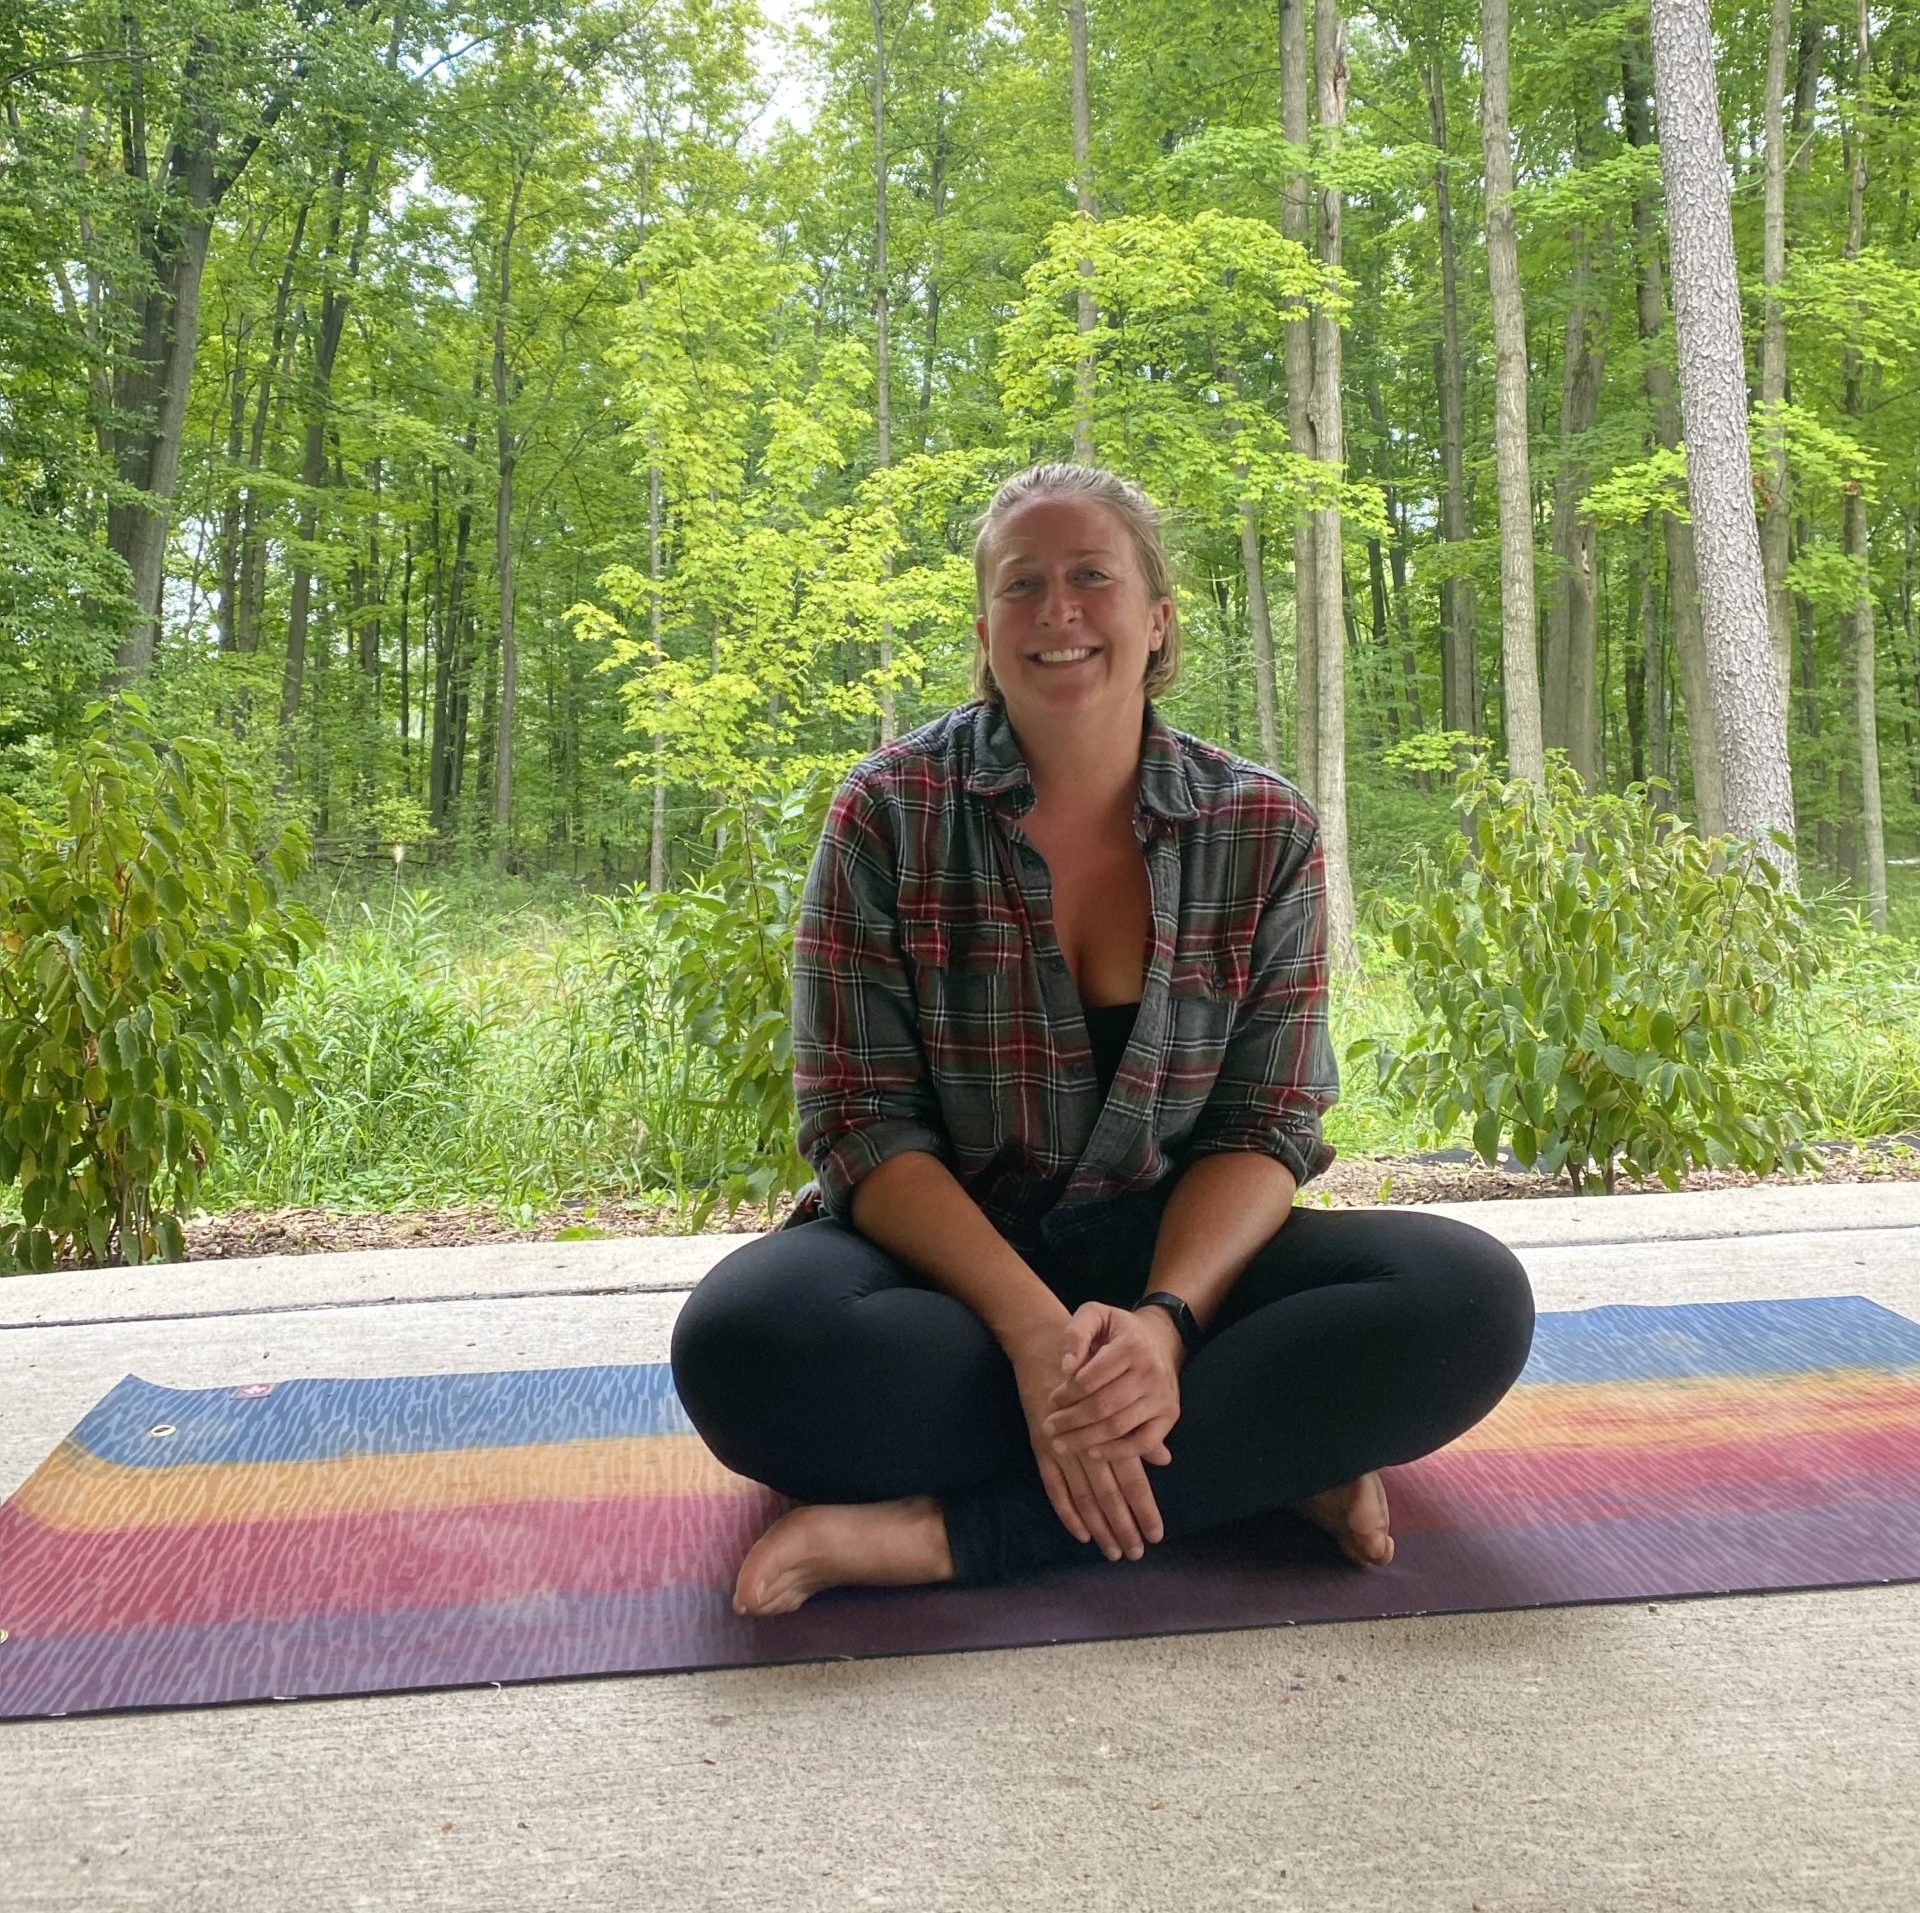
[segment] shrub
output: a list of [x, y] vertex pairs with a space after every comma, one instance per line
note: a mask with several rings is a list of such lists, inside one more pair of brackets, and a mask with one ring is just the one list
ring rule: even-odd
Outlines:
[[832, 795], [833, 783], [816, 773], [778, 797], [744, 795], [716, 810], [705, 828], [711, 847], [700, 886], [653, 898], [649, 910], [669, 941], [668, 984], [687, 1037], [711, 1055], [722, 1087], [717, 1101], [699, 1105], [743, 1119], [749, 1141], [722, 1169], [719, 1187], [696, 1205], [692, 1226], [698, 1230], [722, 1201], [729, 1215], [745, 1200], [766, 1204], [807, 1184], [813, 1171], [796, 1146], [796, 1111], [792, 1080], [791, 994], [794, 934], [804, 882]]
[[256, 1100], [289, 1120], [303, 1060], [296, 1044], [260, 1034], [266, 1012], [320, 932], [312, 917], [285, 895], [309, 854], [304, 831], [290, 824], [266, 852], [256, 853], [260, 808], [253, 788], [209, 739], [161, 740], [145, 703], [129, 695], [119, 707], [89, 706], [90, 733], [63, 777], [64, 828], [0, 797], [0, 1183], [18, 1183], [21, 1221], [0, 1226], [0, 1256], [12, 1265], [44, 1270], [69, 1255], [91, 1264], [179, 1257], [184, 1251], [178, 1211], [192, 1201], [223, 1128], [245, 1129]]
[[1543, 784], [1498, 781], [1478, 755], [1457, 776], [1455, 801], [1468, 826], [1439, 859], [1418, 859], [1413, 905], [1384, 913], [1422, 1022], [1403, 1049], [1373, 1038], [1350, 1046], [1349, 1061], [1375, 1057], [1382, 1087], [1420, 1110], [1437, 1136], [1468, 1118], [1479, 1155], [1493, 1162], [1504, 1132], [1520, 1164], [1564, 1175], [1577, 1191], [1611, 1191], [1623, 1169], [1675, 1187], [1700, 1160], [1759, 1173], [1812, 1161], [1800, 1138], [1804, 1091], [1783, 1072], [1763, 1084], [1760, 1041], [1786, 987], [1805, 984], [1813, 968], [1802, 906], [1759, 852], [1694, 836], [1636, 785], [1625, 796], [1591, 795], [1556, 753]]

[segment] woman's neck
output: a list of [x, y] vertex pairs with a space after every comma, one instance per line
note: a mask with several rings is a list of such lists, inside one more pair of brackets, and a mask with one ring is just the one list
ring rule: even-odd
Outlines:
[[1144, 699], [1134, 709], [1133, 719], [1119, 725], [1052, 727], [1031, 720], [1025, 728], [1010, 706], [1008, 712], [1033, 782], [1037, 809], [1052, 820], [1103, 822], [1117, 817], [1130, 821], [1137, 809]]

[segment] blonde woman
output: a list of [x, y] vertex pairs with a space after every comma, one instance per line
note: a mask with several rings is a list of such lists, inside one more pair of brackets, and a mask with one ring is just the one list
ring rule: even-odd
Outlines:
[[832, 1584], [993, 1583], [1079, 1560], [1140, 1560], [1149, 1545], [1264, 1511], [1288, 1511], [1326, 1528], [1356, 1565], [1390, 1564], [1395, 1549], [1379, 1469], [1427, 1455], [1485, 1418], [1521, 1373], [1532, 1343], [1534, 1299], [1518, 1261], [1486, 1233], [1431, 1214], [1296, 1209], [1296, 1191], [1332, 1160], [1320, 1124], [1338, 1089], [1329, 1033], [1322, 861], [1313, 809], [1285, 778], [1166, 725], [1154, 704], [1178, 673], [1179, 632], [1159, 514], [1137, 484], [1093, 468], [1045, 464], [1002, 485], [978, 531], [975, 698], [862, 761], [837, 792], [805, 890], [795, 952], [794, 1022], [799, 1141], [818, 1178], [786, 1226], [733, 1252], [695, 1288], [675, 1325], [671, 1364], [682, 1405], [719, 1460], [797, 1501], [745, 1556], [733, 1594], [737, 1612], [778, 1615]]

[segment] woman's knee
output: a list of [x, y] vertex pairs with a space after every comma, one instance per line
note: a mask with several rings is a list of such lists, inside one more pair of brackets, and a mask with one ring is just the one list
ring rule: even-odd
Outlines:
[[804, 1311], [780, 1293], [779, 1270], [790, 1258], [781, 1254], [777, 1235], [751, 1241], [722, 1259], [695, 1286], [676, 1317], [670, 1336], [669, 1359], [677, 1395], [697, 1424], [708, 1407], [729, 1404], [749, 1378], [765, 1379], [769, 1365], [779, 1363], [782, 1341], [791, 1337]]
[[1511, 1249], [1487, 1232], [1451, 1217], [1422, 1217], [1430, 1244], [1421, 1264], [1429, 1273], [1429, 1292], [1442, 1294], [1453, 1331], [1453, 1361], [1470, 1364], [1484, 1385], [1503, 1394], [1520, 1377], [1530, 1355], [1536, 1319], [1534, 1296], [1526, 1270]]

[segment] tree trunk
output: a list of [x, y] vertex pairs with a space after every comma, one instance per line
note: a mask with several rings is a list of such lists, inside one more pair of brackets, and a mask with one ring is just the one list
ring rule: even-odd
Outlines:
[[[1294, 529], [1295, 731], [1295, 782], [1309, 801], [1317, 801], [1319, 779], [1318, 596], [1316, 580], [1316, 526], [1312, 512], [1299, 512]], [[1304, 151], [1310, 137], [1306, 15], [1307, 0], [1278, 0], [1283, 135], [1289, 144]], [[1287, 320], [1282, 331], [1290, 450], [1304, 458], [1317, 457], [1311, 404], [1313, 388], [1313, 346], [1311, 318]], [[1285, 236], [1310, 251], [1314, 242], [1311, 188], [1306, 173], [1290, 174], [1282, 192], [1282, 229]]]
[[[1326, 877], [1329, 959], [1336, 969], [1358, 968], [1354, 906], [1349, 869], [1346, 796], [1345, 623], [1342, 516], [1337, 503], [1315, 513], [1318, 737], [1314, 805], [1318, 816]], [[1341, 383], [1341, 335], [1337, 316], [1322, 304], [1313, 315], [1314, 371], [1312, 417], [1317, 453], [1335, 478], [1343, 473], [1345, 459]], [[1336, 150], [1344, 128], [1347, 78], [1346, 35], [1337, 0], [1315, 0], [1314, 63], [1318, 121], [1330, 153]], [[1336, 272], [1342, 263], [1342, 207], [1339, 189], [1329, 184], [1318, 194], [1320, 258]]]
[[[1432, 140], [1438, 157], [1435, 168], [1436, 243], [1441, 264], [1442, 328], [1437, 367], [1443, 467], [1441, 529], [1443, 544], [1458, 549], [1470, 538], [1464, 470], [1464, 385], [1457, 274], [1451, 201], [1443, 68], [1437, 58], [1423, 65]], [[1475, 583], [1450, 566], [1440, 582], [1443, 679], [1443, 728], [1478, 735], [1482, 723], [1477, 671]]]
[[447, 822], [455, 809], [462, 781], [466, 732], [466, 652], [467, 632], [466, 580], [472, 520], [472, 463], [477, 446], [477, 422], [481, 390], [481, 372], [475, 367], [464, 446], [465, 454], [447, 604], [436, 671], [434, 744], [429, 789], [430, 819], [437, 829]]
[[[108, 505], [107, 545], [130, 569], [133, 613], [117, 647], [109, 683], [123, 686], [150, 670], [158, 634], [167, 542], [197, 345], [200, 292], [214, 218], [221, 204], [291, 100], [291, 85], [306, 77], [304, 61], [295, 61], [290, 85], [270, 98], [236, 146], [220, 154], [217, 113], [200, 90], [207, 75], [225, 71], [224, 49], [210, 31], [197, 34], [182, 66], [183, 82], [176, 120], [157, 177], [149, 169], [144, 123], [129, 122], [127, 169], [145, 190], [152, 208], [140, 216], [136, 241], [141, 266], [112, 297], [132, 306], [126, 322], [103, 319], [101, 335], [132, 339], [112, 378], [113, 417], [103, 424], [119, 480], [136, 494]], [[124, 11], [127, 55], [137, 76], [142, 58], [131, 9]]]
[[[1717, 719], [1709, 693], [1693, 527], [1673, 514], [1662, 514], [1670, 618], [1682, 700], [1685, 707], [1697, 829], [1706, 837], [1720, 835], [1726, 826]], [[1656, 438], [1663, 448], [1675, 451], [1681, 445], [1681, 413], [1660, 341], [1665, 328], [1666, 296], [1654, 197], [1643, 193], [1634, 204], [1638, 328], [1643, 347], [1644, 379]], [[1654, 138], [1648, 108], [1651, 84], [1645, 48], [1630, 35], [1623, 59], [1624, 116], [1629, 142], [1642, 148]]]
[[[876, 322], [877, 391], [876, 396], [877, 464], [883, 470], [890, 468], [890, 390], [886, 114], [887, 67], [882, 0], [869, 0], [875, 58], [872, 94], [876, 218], [873, 304]], [[896, 734], [895, 696], [891, 681], [892, 655], [891, 619], [882, 617], [879, 654], [881, 675], [881, 743], [892, 740]], [[890, 557], [883, 562], [886, 573], [891, 575]]]
[[116, 649], [113, 682], [126, 685], [150, 670], [158, 634], [166, 549], [198, 332], [200, 291], [216, 202], [211, 156], [195, 151], [185, 161], [186, 214], [175, 229], [169, 216], [154, 219], [144, 240], [142, 254], [153, 281], [139, 297], [136, 345], [114, 381], [115, 417], [128, 421], [113, 428], [117, 477], [138, 496], [115, 500], [108, 508], [108, 545], [130, 570], [133, 616]]
[[518, 660], [515, 618], [512, 518], [517, 441], [510, 427], [506, 335], [518, 210], [527, 169], [523, 163], [514, 180], [498, 250], [497, 296], [493, 330], [492, 381], [495, 406], [497, 473], [496, 512], [496, 569], [501, 673], [495, 763], [493, 865], [498, 871], [506, 868], [510, 848], [513, 783], [513, 729], [517, 696]]
[[[1093, 188], [1090, 155], [1090, 113], [1086, 0], [1068, 0], [1071, 71], [1071, 106], [1074, 177], [1077, 213], [1087, 223], [1099, 217]], [[1084, 346], [1076, 363], [1074, 433], [1074, 458], [1079, 463], [1090, 464], [1094, 457], [1093, 417], [1095, 392], [1095, 369], [1091, 346]], [[1084, 342], [1093, 331], [1096, 323], [1092, 261], [1083, 254], [1079, 262], [1077, 330]]]
[[[1698, 551], [1706, 661], [1717, 728], [1728, 829], [1755, 842], [1776, 829], [1791, 838], [1795, 820], [1783, 707], [1773, 665], [1752, 488], [1745, 365], [1709, 14], [1705, 0], [1651, 0], [1651, 34], [1659, 145], [1673, 264], [1673, 300], [1690, 508]], [[1792, 852], [1769, 849], [1790, 885], [1798, 882]]]
[[[1859, 586], [1849, 621], [1859, 789], [1858, 871], [1866, 893], [1868, 916], [1875, 929], [1884, 933], [1888, 927], [1886, 849], [1878, 740], [1875, 612], [1865, 495], [1858, 480], [1847, 485], [1843, 496], [1842, 553], [1858, 567]], [[1871, 79], [1871, 57], [1866, 0], [1856, 0], [1855, 39], [1856, 59], [1852, 117], [1848, 231], [1844, 257], [1858, 259], [1864, 238], [1864, 201], [1868, 175], [1867, 142], [1863, 121]], [[1850, 345], [1843, 353], [1843, 408], [1849, 417], [1859, 419], [1863, 410], [1863, 367], [1860, 353]]]
[[1764, 102], [1765, 180], [1763, 247], [1764, 324], [1762, 350], [1761, 402], [1765, 409], [1766, 484], [1760, 534], [1771, 649], [1784, 710], [1789, 705], [1792, 667], [1791, 617], [1786, 581], [1790, 524], [1789, 483], [1784, 424], [1778, 409], [1786, 399], [1786, 330], [1784, 308], [1777, 294], [1785, 273], [1786, 175], [1784, 100], [1793, 0], [1771, 0], [1771, 26]]
[[1254, 663], [1255, 704], [1262, 762], [1276, 770], [1280, 766], [1274, 657], [1270, 612], [1266, 589], [1259, 512], [1251, 500], [1242, 500], [1239, 506], [1240, 541]]
[[1605, 343], [1606, 315], [1589, 313], [1589, 242], [1585, 229], [1576, 229], [1572, 236], [1572, 293], [1567, 313], [1560, 424], [1561, 457], [1555, 481], [1552, 533], [1555, 566], [1549, 600], [1543, 718], [1544, 742], [1566, 749], [1570, 763], [1590, 789], [1597, 786], [1598, 773], [1595, 598], [1596, 530], [1578, 507], [1588, 476], [1578, 447], [1597, 417]]
[[[649, 466], [649, 576], [654, 588], [649, 595], [649, 626], [652, 658], [656, 664], [665, 662], [660, 594], [662, 575], [661, 520], [662, 510], [661, 471], [657, 464]], [[653, 766], [649, 850], [649, 889], [657, 895], [666, 888], [666, 760], [664, 735], [657, 728], [652, 735]], [[655, 692], [656, 711], [664, 706], [664, 694]]]
[[403, 531], [403, 562], [399, 625], [399, 688], [400, 786], [403, 795], [411, 790], [410, 761], [411, 757], [410, 736], [411, 720], [410, 697], [410, 605], [414, 563], [411, 525]]
[[[297, 532], [300, 550], [292, 568], [288, 630], [280, 709], [282, 762], [291, 769], [294, 749], [293, 730], [298, 712], [305, 670], [313, 573], [311, 553], [318, 533], [319, 496], [327, 483], [326, 440], [330, 419], [333, 372], [368, 230], [377, 158], [369, 154], [344, 273], [327, 276], [314, 340], [311, 390], [307, 409], [301, 481], [303, 489]], [[343, 148], [333, 170], [328, 237], [322, 256], [323, 270], [335, 259], [345, 212], [343, 203], [349, 161]]]
[[309, 189], [300, 200], [283, 269], [277, 286], [271, 340], [251, 423], [248, 450], [249, 481], [243, 496], [238, 534], [239, 571], [236, 589], [235, 650], [248, 655], [258, 650], [264, 606], [267, 562], [266, 542], [258, 530], [259, 492], [254, 477], [262, 469], [269, 411], [286, 347], [292, 284], [314, 195]]
[[927, 272], [922, 367], [916, 439], [921, 453], [928, 451], [931, 404], [937, 355], [943, 268], [943, 227], [948, 191], [946, 169], [947, 149], [946, 96], [943, 92], [937, 101], [930, 176], [931, 250]]
[[1482, 131], [1486, 181], [1486, 238], [1495, 345], [1496, 449], [1500, 504], [1502, 647], [1509, 775], [1538, 782], [1545, 773], [1536, 652], [1525, 328], [1512, 201], [1513, 174], [1508, 115], [1508, 0], [1480, 0], [1482, 75]]

